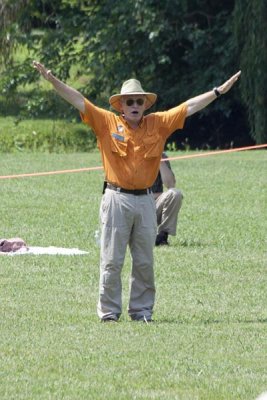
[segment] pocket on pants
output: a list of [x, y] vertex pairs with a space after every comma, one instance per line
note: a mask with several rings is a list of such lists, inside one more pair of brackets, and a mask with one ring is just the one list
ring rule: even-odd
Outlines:
[[122, 210], [120, 198], [120, 194], [119, 194], [112, 190], [106, 189], [105, 193], [102, 198], [100, 209], [100, 217], [101, 223], [106, 225], [106, 226], [115, 228], [118, 227], [126, 227], [126, 222]]
[[148, 228], [154, 229], [156, 232], [157, 228], [156, 209], [155, 201], [153, 195], [148, 195], [145, 199], [145, 201], [140, 208], [141, 210], [142, 226]]

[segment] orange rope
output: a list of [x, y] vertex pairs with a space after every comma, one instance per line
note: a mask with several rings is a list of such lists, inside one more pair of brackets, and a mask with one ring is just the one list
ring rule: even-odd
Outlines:
[[0, 176], [0, 179], [4, 179], [21, 178], [27, 177], [42, 176], [52, 175], [68, 173], [72, 173], [88, 171], [104, 169], [100, 166], [97, 167], [95, 167], [76, 169], [65, 170], [53, 171], [41, 172], [31, 173], [27, 173], [14, 175]]
[[182, 159], [199, 157], [203, 157], [220, 154], [227, 153], [244, 151], [245, 150], [249, 150], [263, 148], [267, 147], [267, 144], [261, 144], [263, 145], [246, 146], [248, 147], [235, 148], [226, 150], [222, 150], [209, 152], [195, 154], [191, 154], [183, 156], [172, 157], [168, 157], [168, 160], [173, 160]]
[[[28, 173], [13, 175], [0, 176], [0, 179], [9, 179], [29, 177], [42, 176], [70, 173], [75, 173], [88, 171], [99, 170], [103, 169], [102, 165], [95, 167], [91, 167], [76, 169], [63, 170], [55, 171], [42, 172]], [[225, 150], [215, 151], [203, 153], [184, 155], [185, 156], [168, 157], [168, 160], [173, 161], [171, 160], [186, 159], [198, 157], [205, 157], [213, 155], [242, 151], [263, 148], [267, 147], [267, 144], [260, 145], [250, 146], [244, 147]], [[164, 159], [160, 160], [164, 162]]]

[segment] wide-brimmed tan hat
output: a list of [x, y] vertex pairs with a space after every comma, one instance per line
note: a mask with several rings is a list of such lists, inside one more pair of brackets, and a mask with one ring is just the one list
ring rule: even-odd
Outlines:
[[142, 87], [140, 81], [139, 81], [135, 79], [130, 79], [126, 81], [122, 84], [122, 85], [120, 94], [117, 94], [113, 95], [109, 98], [109, 102], [112, 107], [116, 110], [120, 112], [121, 112], [121, 107], [120, 100], [122, 96], [137, 95], [145, 95], [146, 97], [146, 106], [145, 110], [149, 109], [155, 102], [157, 98], [157, 96], [155, 93], [145, 92]]

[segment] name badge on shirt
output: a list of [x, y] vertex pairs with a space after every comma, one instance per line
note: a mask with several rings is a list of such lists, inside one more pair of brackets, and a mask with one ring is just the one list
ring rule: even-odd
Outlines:
[[125, 140], [124, 136], [120, 135], [116, 133], [112, 133], [112, 137], [113, 137], [118, 140], [120, 141], [124, 141]]

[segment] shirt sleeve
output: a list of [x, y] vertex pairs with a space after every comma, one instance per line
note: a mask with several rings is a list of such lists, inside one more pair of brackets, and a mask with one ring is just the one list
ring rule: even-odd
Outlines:
[[155, 113], [161, 120], [161, 126], [166, 129], [167, 137], [169, 136], [175, 131], [183, 128], [187, 114], [187, 103], [183, 102], [185, 103], [180, 104], [180, 105], [170, 109], [168, 111]]
[[100, 136], [104, 131], [104, 127], [105, 127], [108, 116], [111, 112], [107, 110], [100, 108], [96, 106], [87, 99], [85, 97], [84, 101], [85, 107], [85, 111], [84, 113], [80, 113], [81, 118], [83, 122], [91, 127], [97, 136]]

